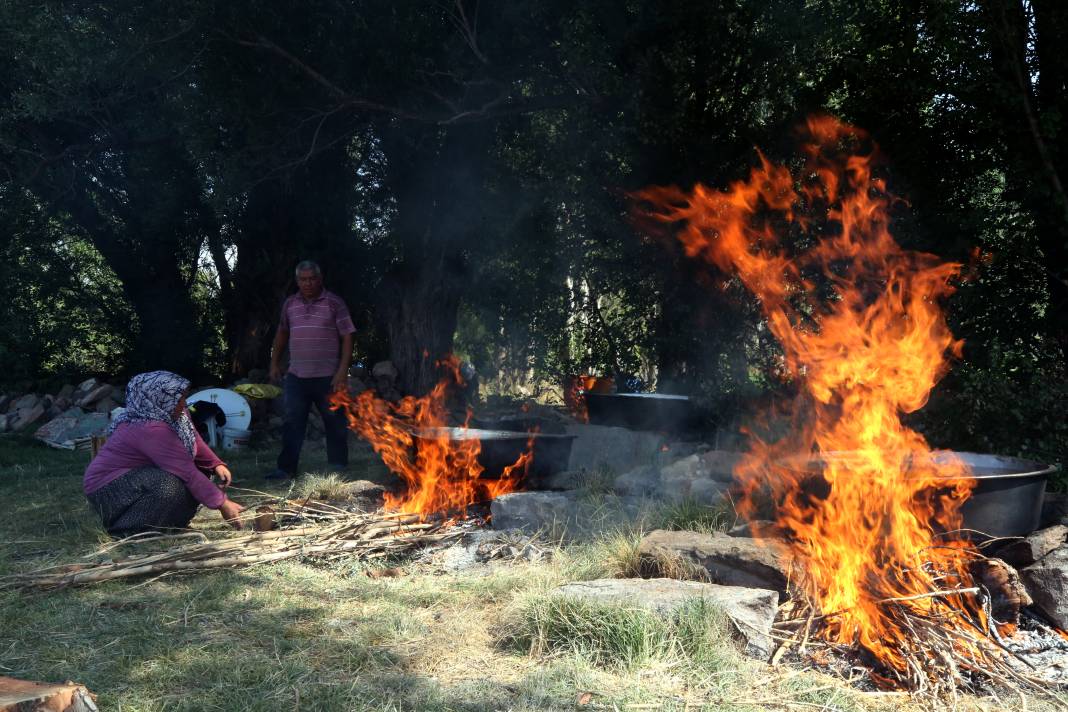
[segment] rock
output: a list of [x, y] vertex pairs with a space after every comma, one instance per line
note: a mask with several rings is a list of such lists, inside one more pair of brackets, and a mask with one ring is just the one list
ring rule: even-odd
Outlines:
[[69, 400], [73, 394], [75, 390], [74, 386], [70, 384], [65, 384], [55, 396], [56, 400], [63, 399]]
[[61, 411], [65, 411], [69, 408], [71, 404], [68, 398], [62, 397], [57, 397], [53, 404], [53, 406]]
[[614, 485], [614, 489], [617, 494], [628, 496], [657, 496], [660, 492], [660, 469], [653, 465], [643, 465], [628, 471], [616, 478]]
[[6, 414], [7, 411], [12, 401], [11, 397], [6, 394], [0, 394], [0, 414]]
[[360, 379], [353, 377], [348, 377], [348, 392], [350, 396], [355, 396], [369, 389], [367, 385]]
[[645, 536], [639, 546], [639, 555], [642, 561], [643, 570], [656, 571], [680, 565], [712, 583], [774, 590], [782, 594], [786, 593], [790, 564], [785, 555], [750, 538], [734, 537], [718, 532], [707, 534], [685, 531], [656, 530]]
[[96, 403], [94, 409], [98, 413], [108, 414], [119, 405], [110, 397], [105, 397]]
[[398, 371], [393, 363], [387, 360], [376, 363], [372, 368], [372, 376], [376, 379], [384, 378], [392, 382], [396, 380], [399, 375]]
[[668, 483], [710, 479], [720, 482], [729, 483], [733, 481], [733, 469], [742, 456], [743, 453], [713, 450], [706, 452], [692, 455], [675, 461], [661, 469], [661, 480]]
[[728, 483], [719, 482], [711, 480], [697, 480], [690, 483], [690, 487], [689, 492], [682, 496], [699, 504], [711, 506], [718, 504], [723, 501], [727, 494], [730, 486]]
[[27, 410], [31, 410], [39, 404], [40, 400], [35, 394], [26, 394], [15, 400], [13, 407], [15, 411]]
[[571, 583], [558, 587], [552, 594], [587, 601], [645, 608], [663, 616], [668, 616], [688, 602], [700, 598], [722, 611], [730, 622], [734, 632], [741, 640], [744, 653], [765, 661], [770, 655], [772, 646], [769, 634], [777, 611], [778, 597], [775, 591], [660, 578], [654, 579], [605, 579]]
[[281, 429], [284, 425], [284, 418], [280, 416], [271, 416], [268, 421], [269, 427], [275, 429]]
[[605, 468], [616, 474], [628, 472], [639, 466], [659, 464], [661, 448], [664, 443], [664, 437], [656, 433], [641, 431], [632, 431], [625, 428], [578, 424], [567, 427], [567, 435], [575, 435], [567, 470], [580, 470], [584, 469], [592, 471]]
[[1044, 528], [1052, 526], [1056, 524], [1068, 524], [1068, 494], [1051, 492], [1047, 491], [1044, 496], [1040, 521], [1040, 527]]
[[1035, 605], [1060, 629], [1068, 629], [1068, 547], [1061, 547], [1034, 564], [1023, 569], [1019, 572]]
[[1064, 544], [1068, 537], [1068, 526], [1058, 524], [1035, 532], [1021, 540], [1013, 541], [998, 550], [997, 555], [1010, 565], [1017, 567], [1028, 566], [1038, 561]]
[[107, 384], [102, 384], [89, 391], [77, 401], [77, 405], [84, 408], [88, 408], [94, 405], [101, 400], [111, 395], [113, 390], [111, 386]]
[[100, 385], [100, 381], [96, 377], [92, 377], [87, 379], [78, 385], [76, 390], [81, 391], [84, 393], [88, 392], [96, 388]]
[[115, 386], [114, 387], [110, 397], [119, 405], [124, 407], [126, 403], [126, 384], [120, 384]]
[[8, 432], [8, 428], [9, 414], [0, 414], [0, 433]]
[[8, 426], [11, 431], [19, 431], [24, 429], [43, 419], [46, 410], [42, 404], [38, 404], [28, 409], [21, 409], [17, 411], [14, 421], [9, 420]]
[[750, 522], [743, 522], [738, 524], [726, 532], [728, 536], [746, 538], [757, 538], [761, 539], [776, 538], [776, 526], [775, 522], [768, 520], [754, 520]]
[[595, 499], [584, 497], [575, 492], [554, 492], [534, 491], [509, 493], [493, 499], [491, 503], [492, 525], [494, 529], [517, 529], [530, 533], [539, 531], [548, 532], [552, 535], [569, 535], [595, 532], [616, 527], [642, 516], [646, 504], [643, 500], [610, 496]]
[[547, 475], [539, 479], [537, 483], [537, 488], [541, 490], [558, 491], [567, 491], [580, 489], [590, 482], [590, 473], [583, 471], [566, 470]]

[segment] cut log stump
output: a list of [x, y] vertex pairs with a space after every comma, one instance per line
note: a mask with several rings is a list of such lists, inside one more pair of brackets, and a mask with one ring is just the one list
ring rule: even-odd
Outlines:
[[33, 682], [0, 676], [0, 712], [98, 712], [94, 696], [85, 686], [69, 681], [59, 684]]

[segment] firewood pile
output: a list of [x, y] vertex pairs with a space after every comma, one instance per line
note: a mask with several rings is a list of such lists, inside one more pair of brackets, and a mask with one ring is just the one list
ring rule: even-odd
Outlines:
[[326, 562], [346, 557], [372, 561], [416, 553], [430, 547], [448, 545], [463, 536], [466, 530], [442, 517], [429, 517], [422, 521], [418, 515], [352, 511], [345, 507], [311, 499], [297, 502], [278, 501], [247, 510], [244, 519], [256, 530], [246, 534], [213, 533], [190, 531], [167, 535], [137, 535], [111, 543], [77, 563], [53, 566], [0, 578], [0, 589], [53, 589], [119, 579], [184, 572], [243, 567], [292, 559]]
[[[1039, 611], [1031, 607], [1032, 601], [1015, 570], [1001, 559], [987, 557], [975, 550], [965, 576], [949, 570], [936, 571], [936, 579], [945, 584], [942, 589], [909, 596], [889, 597], [875, 601], [894, 632], [884, 642], [892, 646], [894, 655], [888, 659], [885, 650], [877, 654], [858, 640], [835, 642], [827, 632], [830, 623], [847, 611], [821, 612], [800, 594], [804, 581], [793, 581], [797, 594], [782, 605], [773, 634], [778, 644], [770, 662], [775, 665], [784, 659], [834, 672], [855, 682], [865, 680], [876, 689], [910, 691], [915, 697], [941, 703], [947, 700], [958, 701], [961, 693], [1000, 696], [1036, 695], [1068, 709], [1068, 635], [1051, 625]], [[923, 565], [932, 569], [937, 563], [930, 561]]]

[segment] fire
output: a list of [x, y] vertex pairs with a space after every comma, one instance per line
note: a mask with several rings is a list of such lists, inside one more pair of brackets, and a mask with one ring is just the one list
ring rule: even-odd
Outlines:
[[570, 378], [564, 394], [564, 401], [569, 411], [579, 422], [588, 423], [589, 418], [585, 395], [596, 387], [599, 378], [589, 375], [581, 375]]
[[974, 595], [930, 595], [971, 585], [962, 543], [935, 534], [960, 528], [959, 509], [973, 485], [967, 466], [946, 452], [932, 452], [922, 435], [901, 423], [901, 415], [921, 408], [963, 343], [952, 336], [939, 304], [953, 292], [961, 267], [930, 255], [901, 249], [889, 232], [889, 209], [895, 201], [873, 169], [878, 151], [863, 132], [829, 117], [813, 117], [801, 130], [805, 166], [797, 174], [759, 154], [759, 166], [724, 192], [697, 185], [689, 192], [673, 187], [651, 187], [634, 195], [647, 206], [646, 218], [680, 226], [678, 235], [689, 257], [699, 257], [736, 276], [760, 300], [768, 327], [783, 347], [787, 376], [797, 384], [799, 396], [778, 415], [791, 424], [787, 436], [765, 439], [751, 433], [751, 449], [735, 471], [745, 490], [740, 505], [742, 515], [753, 517], [770, 496], [780, 538], [767, 541], [784, 548], [803, 572], [799, 591], [826, 616], [818, 634], [831, 642], [860, 645], [892, 672], [904, 672], [910, 637], [894, 606], [925, 614], [957, 610], [946, 625], [967, 628], [964, 612], [981, 616]]
[[484, 469], [478, 460], [481, 450], [481, 442], [468, 434], [467, 423], [461, 428], [448, 428], [447, 399], [450, 389], [463, 384], [458, 361], [452, 357], [439, 364], [447, 374], [425, 397], [407, 396], [395, 404], [377, 397], [371, 389], [352, 398], [342, 391], [332, 395], [331, 404], [346, 415], [350, 428], [371, 444], [389, 470], [400, 477], [406, 484], [406, 490], [400, 495], [385, 494], [385, 507], [404, 513], [420, 514], [423, 518], [431, 514], [463, 512], [467, 506], [516, 490], [524, 477], [532, 459], [533, 436], [528, 442], [528, 449], [496, 479], [479, 479]]

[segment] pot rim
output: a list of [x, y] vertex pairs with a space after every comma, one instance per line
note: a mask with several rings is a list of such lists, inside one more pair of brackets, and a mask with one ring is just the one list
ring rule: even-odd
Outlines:
[[[962, 461], [973, 470], [968, 477], [958, 477], [951, 475], [940, 476], [946, 481], [963, 480], [989, 480], [1046, 477], [1062, 468], [1057, 464], [1046, 464], [1031, 460], [1017, 457], [941, 449], [931, 451], [932, 459], [936, 464], [956, 458]], [[821, 460], [838, 459], [846, 460], [852, 455], [854, 451], [831, 451], [810, 456], [796, 456], [779, 460], [779, 463], [795, 468], [804, 467], [809, 470]]]

